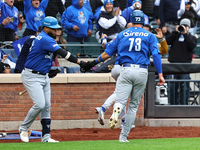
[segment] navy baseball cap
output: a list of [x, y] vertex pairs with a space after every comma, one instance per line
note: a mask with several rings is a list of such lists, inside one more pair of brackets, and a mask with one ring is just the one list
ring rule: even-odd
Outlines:
[[131, 22], [134, 23], [139, 23], [144, 24], [144, 13], [140, 10], [135, 10], [131, 13], [130, 18]]

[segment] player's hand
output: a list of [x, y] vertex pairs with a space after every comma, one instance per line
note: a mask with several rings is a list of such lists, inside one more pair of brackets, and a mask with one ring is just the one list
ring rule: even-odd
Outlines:
[[60, 71], [61, 73], [61, 69], [59, 68], [55, 69], [56, 70], [52, 69], [51, 69], [48, 74], [49, 78], [54, 78]]
[[95, 60], [91, 61], [89, 61], [86, 63], [81, 61], [79, 65], [80, 65], [81, 69], [80, 67], [80, 71], [84, 73], [88, 71], [97, 64]]
[[159, 76], [159, 81], [157, 85], [163, 85], [165, 82], [165, 80], [162, 73], [160, 73]]
[[155, 30], [157, 34], [155, 34], [156, 37], [160, 39], [163, 38], [163, 34], [161, 29], [160, 28], [156, 28]]
[[73, 29], [74, 31], [78, 31], [79, 29], [79, 27], [75, 25], [74, 24]]

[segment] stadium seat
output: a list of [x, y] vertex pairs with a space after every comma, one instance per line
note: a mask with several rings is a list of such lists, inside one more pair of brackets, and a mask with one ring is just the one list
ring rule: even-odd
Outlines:
[[84, 53], [84, 48], [81, 46], [76, 46], [76, 45], [81, 43], [79, 42], [69, 42], [66, 44], [73, 44], [73, 46], [67, 45], [67, 49], [71, 54], [76, 55], [79, 53]]
[[94, 58], [98, 56], [104, 51], [101, 45], [102, 44], [100, 44], [97, 42], [91, 42], [89, 43], [95, 45], [93, 46], [84, 46], [84, 54], [89, 55], [91, 55], [89, 56]]
[[95, 35], [93, 34], [90, 38], [90, 42], [97, 42]]

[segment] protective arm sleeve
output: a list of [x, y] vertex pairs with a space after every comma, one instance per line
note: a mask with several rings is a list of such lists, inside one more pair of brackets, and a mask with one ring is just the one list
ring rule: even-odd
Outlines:
[[74, 63], [78, 63], [77, 62], [78, 59], [71, 54], [70, 52], [66, 51], [61, 48], [59, 49], [54, 53], [57, 54], [58, 54], [67, 60]]
[[158, 73], [158, 74], [162, 73], [162, 65], [161, 61], [160, 54], [157, 54], [153, 55], [153, 62], [155, 66]]

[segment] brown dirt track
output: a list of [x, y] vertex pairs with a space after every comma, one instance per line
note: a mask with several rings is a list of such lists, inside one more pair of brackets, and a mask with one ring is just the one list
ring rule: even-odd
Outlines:
[[[159, 138], [183, 138], [196, 137], [200, 137], [200, 127], [151, 127], [139, 126], [133, 129], [132, 129], [129, 135], [128, 139], [140, 139]], [[111, 130], [112, 129], [101, 129], [97, 128], [99, 129], [76, 129], [56, 130], [52, 130], [51, 132], [52, 138], [53, 138], [60, 141], [75, 141], [94, 140], [118, 140], [119, 134], [120, 134], [120, 130], [119, 128]], [[21, 140], [0, 140], [0, 143], [21, 142]], [[33, 139], [35, 140], [30, 140], [30, 142], [40, 142], [40, 139]]]

